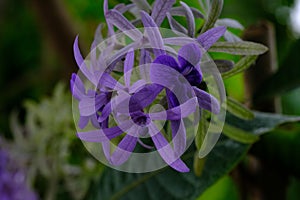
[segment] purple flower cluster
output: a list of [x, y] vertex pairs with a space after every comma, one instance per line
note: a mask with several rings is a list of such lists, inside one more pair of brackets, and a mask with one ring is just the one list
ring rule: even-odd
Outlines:
[[5, 151], [0, 149], [0, 199], [3, 200], [33, 200], [37, 199], [36, 195], [27, 187], [25, 179], [25, 175], [22, 170], [21, 170], [14, 164], [10, 158], [8, 153]]
[[[89, 67], [82, 57], [78, 45], [78, 38], [76, 38], [74, 45], [75, 58], [80, 70], [95, 89], [86, 89], [84, 82], [77, 74], [73, 74], [71, 80], [71, 89], [73, 96], [77, 101], [80, 114], [79, 128], [84, 129], [90, 121], [94, 128], [92, 131], [78, 132], [78, 136], [82, 141], [102, 143], [104, 154], [109, 163], [116, 166], [121, 165], [127, 161], [138, 143], [142, 146], [149, 149], [156, 149], [163, 160], [174, 169], [180, 172], [186, 172], [190, 170], [180, 158], [186, 148], [186, 130], [183, 119], [195, 112], [198, 108], [207, 110], [217, 114], [220, 110], [220, 104], [214, 97], [203, 90], [198, 89], [203, 77], [200, 64], [203, 52], [209, 49], [226, 31], [225, 27], [213, 28], [193, 39], [195, 32], [193, 24], [189, 23], [187, 33], [192, 42], [181, 46], [175, 56], [167, 51], [165, 45], [168, 42], [162, 38], [159, 28], [165, 18], [172, 19], [172, 14], [183, 14], [196, 17], [198, 12], [184, 4], [180, 7], [173, 7], [175, 0], [156, 0], [153, 5], [153, 9], [145, 0], [139, 5], [132, 4], [128, 5], [120, 4], [109, 10], [107, 0], [104, 0], [104, 9], [110, 37], [116, 36], [119, 32], [123, 32], [135, 42], [131, 45], [125, 46], [109, 62], [105, 59], [116, 45], [111, 42], [99, 57], [93, 50], [90, 55], [90, 63]], [[166, 120], [170, 122], [171, 130], [172, 145], [157, 126], [154, 120]], [[138, 67], [142, 74], [146, 73], [147, 78], [141, 78], [132, 82], [132, 71], [138, 68], [135, 58], [139, 55], [139, 65], [145, 65], [149, 67]], [[164, 110], [156, 112], [148, 112], [148, 107], [160, 98], [166, 102], [163, 106]], [[129, 21], [122, 14], [136, 9], [132, 8], [138, 8], [137, 19]], [[110, 144], [111, 140], [121, 135], [123, 136], [114, 151], [111, 153]], [[122, 70], [117, 72], [123, 75], [124, 83], [119, 82], [112, 74], [120, 64]], [[149, 43], [151, 47], [135, 49], [140, 43]], [[146, 137], [151, 138], [152, 145], [145, 144], [141, 138]], [[145, 34], [135, 27], [139, 24], [143, 25]], [[92, 50], [100, 43], [96, 35]], [[111, 126], [110, 122], [112, 118], [118, 124]], [[114, 27], [118, 27], [118, 31], [114, 31]], [[172, 38], [167, 40], [172, 43]]]

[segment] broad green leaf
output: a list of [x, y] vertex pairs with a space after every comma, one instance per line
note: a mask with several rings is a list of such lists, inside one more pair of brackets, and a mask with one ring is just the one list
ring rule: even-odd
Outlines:
[[[233, 140], [225, 139], [220, 141], [206, 159], [205, 165], [201, 177], [196, 176], [193, 171], [186, 173], [179, 173], [167, 167], [161, 170], [154, 172], [142, 174], [138, 174], [126, 173], [107, 168], [103, 174], [100, 180], [91, 187], [87, 199], [93, 200], [124, 199], [133, 199], [154, 200], [161, 199], [162, 197], [166, 200], [180, 199], [183, 200], [194, 200], [215, 182], [233, 169], [246, 153], [250, 146], [232, 141]], [[194, 151], [183, 158], [191, 169], [194, 153]]]
[[223, 79], [225, 79], [233, 76], [237, 74], [242, 72], [248, 68], [256, 61], [257, 57], [256, 55], [248, 55], [250, 56], [246, 56], [239, 60], [235, 65], [233, 69], [229, 71], [222, 74]]
[[210, 5], [210, 9], [206, 20], [201, 30], [201, 33], [203, 33], [209, 29], [213, 28], [215, 24], [221, 13], [223, 6], [223, 0], [212, 0]]
[[241, 129], [227, 124], [225, 124], [223, 128], [223, 133], [228, 137], [236, 141], [247, 144], [251, 144], [259, 140], [259, 136], [252, 134]]
[[234, 98], [228, 97], [227, 100], [227, 110], [234, 115], [240, 118], [247, 120], [253, 119], [254, 117], [254, 116], [253, 112], [240, 103], [233, 99]]
[[255, 116], [253, 120], [244, 120], [237, 117], [229, 113], [227, 113], [226, 120], [227, 123], [243, 130], [251, 133], [260, 135], [268, 132], [272, 130], [276, 127], [282, 124], [287, 123], [296, 122], [300, 121], [300, 116], [289, 116], [278, 114], [266, 113], [254, 111], [254, 116]]
[[231, 54], [236, 55], [259, 55], [265, 53], [268, 49], [267, 47], [261, 44], [256, 43], [252, 42], [244, 41], [240, 41], [242, 42], [217, 42], [208, 50], [211, 52], [222, 52]]

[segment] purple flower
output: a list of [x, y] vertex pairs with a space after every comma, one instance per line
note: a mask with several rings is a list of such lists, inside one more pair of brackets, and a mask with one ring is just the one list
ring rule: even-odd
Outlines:
[[37, 199], [37, 197], [27, 186], [24, 172], [15, 165], [17, 164], [13, 162], [6, 151], [0, 149], [0, 194], [1, 200], [33, 200]]
[[[166, 16], [171, 19], [171, 14], [176, 13], [187, 17], [188, 30], [184, 31], [190, 36], [194, 37], [195, 27], [193, 16], [200, 16], [198, 12], [181, 2], [182, 7], [172, 10], [175, 0], [155, 0], [150, 16], [145, 10], [149, 11], [147, 5], [144, 11], [133, 12], [132, 6], [118, 5], [112, 9], [108, 10], [108, 1], [104, 0], [104, 11], [108, 27], [109, 34], [112, 38], [103, 53], [97, 58], [96, 51], [92, 50], [90, 55], [90, 67], [85, 63], [78, 47], [78, 37], [74, 44], [74, 53], [77, 64], [83, 74], [95, 89], [86, 89], [79, 75], [73, 74], [71, 80], [71, 90], [75, 99], [79, 102], [78, 106], [80, 115], [79, 128], [84, 129], [90, 121], [95, 129], [89, 131], [76, 133], [82, 141], [102, 143], [103, 152], [108, 162], [113, 165], [121, 165], [128, 160], [138, 143], [145, 148], [156, 149], [164, 161], [175, 170], [182, 172], [186, 172], [190, 170], [180, 158], [186, 149], [187, 134], [184, 119], [194, 113], [197, 108], [209, 110], [214, 113], [219, 113], [220, 105], [216, 98], [198, 87], [202, 80], [202, 73], [200, 67], [202, 52], [207, 51], [226, 31], [226, 27], [219, 27], [208, 30], [197, 38], [188, 38], [191, 44], [180, 45], [177, 58], [168, 54], [164, 40], [161, 35], [159, 28]], [[148, 68], [140, 67], [140, 79], [132, 83], [132, 70], [139, 68], [135, 66], [135, 47], [139, 44], [148, 42], [151, 48], [146, 48], [139, 50], [139, 61], [141, 65], [148, 64]], [[118, 50], [119, 54], [109, 55], [116, 46], [116, 35], [120, 30], [135, 42]], [[156, 120], [161, 121], [166, 120], [171, 122], [171, 133], [172, 146], [156, 124]], [[148, 111], [149, 106], [157, 100], [162, 100], [160, 95], [165, 92], [166, 104], [161, 111]], [[124, 78], [124, 85], [116, 80], [112, 73], [119, 64], [124, 64], [117, 72], [122, 73]], [[126, 132], [112, 153], [110, 145], [112, 139], [122, 135]], [[128, 11], [132, 12], [136, 16], [142, 16], [134, 21], [127, 20], [122, 14]], [[146, 145], [140, 137], [147, 137], [151, 138], [152, 145]], [[178, 45], [178, 38], [168, 38], [169, 44]], [[145, 34], [135, 27], [138, 22], [142, 22]], [[94, 49], [101, 41], [96, 36], [91, 48]], [[116, 122], [111, 125], [110, 119]], [[115, 26], [119, 31], [114, 30]]]

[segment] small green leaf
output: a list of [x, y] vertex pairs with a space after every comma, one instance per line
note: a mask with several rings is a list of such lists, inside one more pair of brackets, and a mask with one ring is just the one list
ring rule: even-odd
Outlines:
[[217, 42], [208, 50], [211, 52], [222, 52], [231, 54], [236, 55], [259, 55], [265, 53], [268, 49], [267, 47], [261, 44], [256, 43], [252, 42], [245, 41], [241, 41], [239, 42]]
[[234, 62], [229, 60], [214, 60], [214, 64], [215, 63], [217, 67], [220, 72], [220, 73], [224, 73], [230, 71], [232, 68], [233, 70], [234, 64]]
[[233, 69], [229, 71], [222, 74], [223, 79], [225, 79], [233, 76], [237, 74], [242, 72], [248, 68], [256, 61], [257, 57], [258, 56], [252, 55], [248, 55], [250, 56], [246, 56], [239, 60], [236, 64]]
[[230, 97], [228, 97], [227, 100], [227, 110], [234, 115], [240, 118], [247, 120], [253, 119], [254, 117], [254, 113], [252, 111], [245, 107], [243, 105], [232, 98]]
[[208, 16], [201, 30], [201, 33], [199, 34], [203, 33], [209, 29], [213, 28], [215, 24], [221, 13], [223, 6], [223, 0], [212, 0], [210, 5], [210, 9], [208, 15]]
[[228, 137], [236, 141], [246, 144], [251, 144], [259, 140], [259, 136], [252, 134], [243, 130], [227, 124], [225, 124], [223, 128], [223, 133]]
[[233, 115], [229, 113], [227, 113], [226, 118], [226, 123], [227, 123], [235, 127], [242, 129], [247, 132], [249, 132], [260, 135], [269, 132], [279, 125], [286, 123], [296, 122], [300, 121], [300, 116], [290, 116], [278, 114], [267, 113], [259, 112], [255, 111], [254, 114], [255, 116], [253, 120], [245, 120], [238, 118]]

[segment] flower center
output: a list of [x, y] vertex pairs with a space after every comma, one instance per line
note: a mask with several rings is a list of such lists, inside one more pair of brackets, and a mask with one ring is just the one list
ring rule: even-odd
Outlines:
[[150, 123], [150, 119], [149, 116], [142, 111], [138, 111], [130, 113], [132, 119], [134, 123], [138, 125], [143, 127], [149, 124]]

